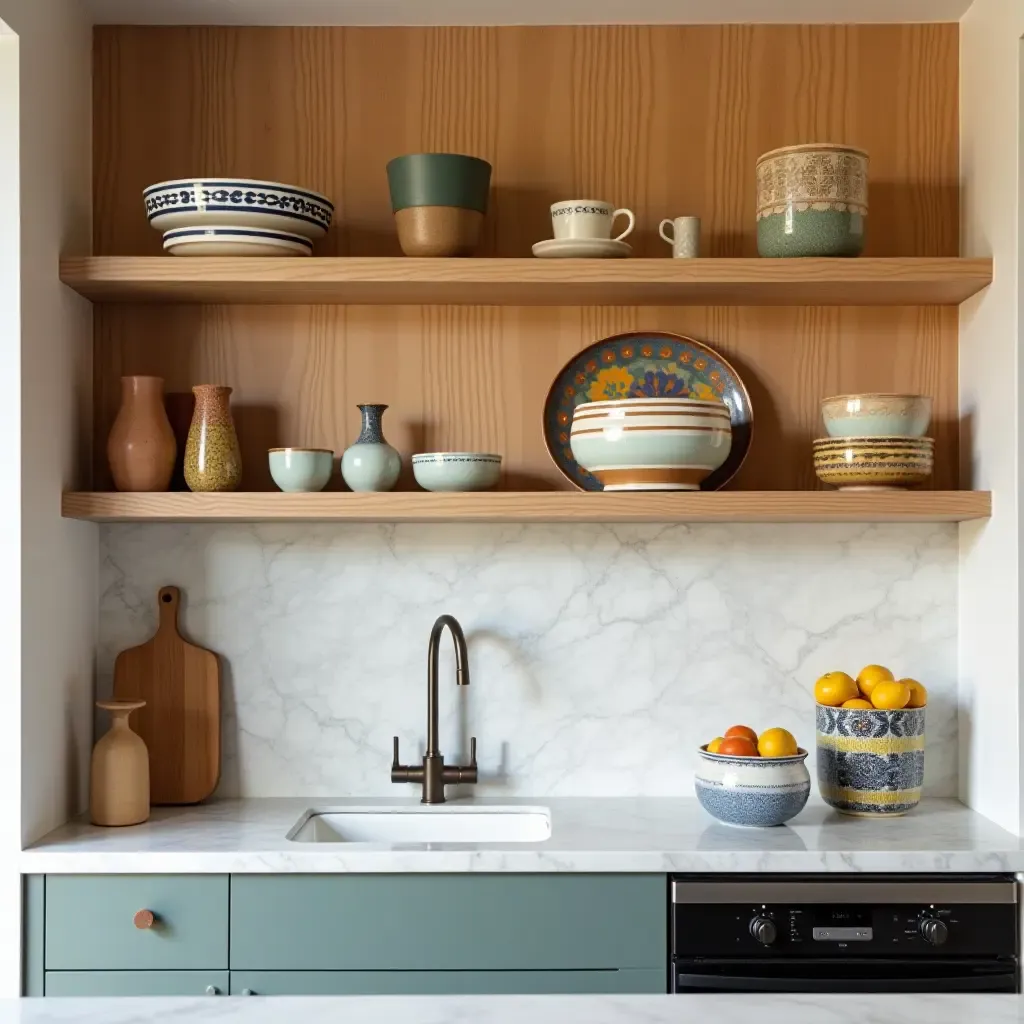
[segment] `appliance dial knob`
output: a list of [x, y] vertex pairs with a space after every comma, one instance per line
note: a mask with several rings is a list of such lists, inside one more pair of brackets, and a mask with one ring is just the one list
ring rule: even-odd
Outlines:
[[749, 927], [752, 937], [760, 944], [766, 946], [772, 945], [775, 941], [777, 937], [777, 929], [775, 923], [771, 919], [760, 916], [752, 918]]
[[920, 925], [920, 932], [925, 941], [934, 946], [938, 946], [942, 945], [947, 941], [949, 933], [947, 925], [942, 920], [930, 917], [923, 920]]

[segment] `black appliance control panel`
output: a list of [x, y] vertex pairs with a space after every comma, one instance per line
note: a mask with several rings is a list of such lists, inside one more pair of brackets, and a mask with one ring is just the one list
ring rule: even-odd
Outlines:
[[802, 958], [1007, 956], [1017, 954], [1018, 925], [1015, 882], [1004, 883], [1002, 889], [976, 889], [937, 884], [930, 891], [896, 879], [881, 885], [864, 882], [811, 883], [802, 889], [789, 882], [774, 885], [766, 875], [761, 881], [722, 883], [674, 879], [671, 921], [672, 955], [676, 957], [798, 957]]

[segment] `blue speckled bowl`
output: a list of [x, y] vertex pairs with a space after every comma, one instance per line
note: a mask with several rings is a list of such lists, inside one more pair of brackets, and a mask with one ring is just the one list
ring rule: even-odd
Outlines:
[[746, 827], [770, 827], [780, 825], [797, 815], [805, 806], [810, 792], [810, 778], [805, 762], [808, 751], [801, 749], [795, 756], [776, 758], [740, 757], [709, 753], [703, 745], [699, 750], [700, 761], [695, 776], [695, 789], [698, 800], [707, 812], [723, 823]]

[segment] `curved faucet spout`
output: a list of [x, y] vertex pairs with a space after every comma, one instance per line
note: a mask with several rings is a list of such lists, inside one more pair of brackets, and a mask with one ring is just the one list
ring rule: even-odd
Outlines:
[[449, 629], [454, 643], [456, 664], [456, 683], [461, 686], [470, 684], [468, 653], [464, 633], [458, 621], [452, 615], [444, 614], [437, 618], [431, 630], [428, 647], [428, 723], [426, 756], [439, 755], [438, 744], [438, 703], [438, 667], [440, 639], [445, 627]]

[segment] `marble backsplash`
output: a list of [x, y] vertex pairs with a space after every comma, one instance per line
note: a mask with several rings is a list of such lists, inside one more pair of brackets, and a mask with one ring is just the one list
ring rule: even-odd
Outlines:
[[146, 639], [155, 628], [157, 589], [169, 583], [183, 588], [182, 631], [224, 657], [224, 763], [221, 796], [399, 795], [388, 779], [393, 733], [401, 736], [403, 761], [417, 762], [425, 738], [426, 640], [436, 615], [447, 611], [460, 619], [469, 640], [472, 686], [456, 691], [449, 637], [442, 638], [440, 747], [451, 764], [477, 735], [482, 793], [497, 795], [691, 795], [693, 749], [735, 722], [789, 728], [814, 753], [813, 681], [830, 668], [854, 672], [872, 660], [924, 681], [930, 690], [926, 789], [933, 795], [956, 795], [957, 533], [954, 525], [286, 525], [110, 525], [101, 529], [99, 692], [108, 692], [115, 653]]

